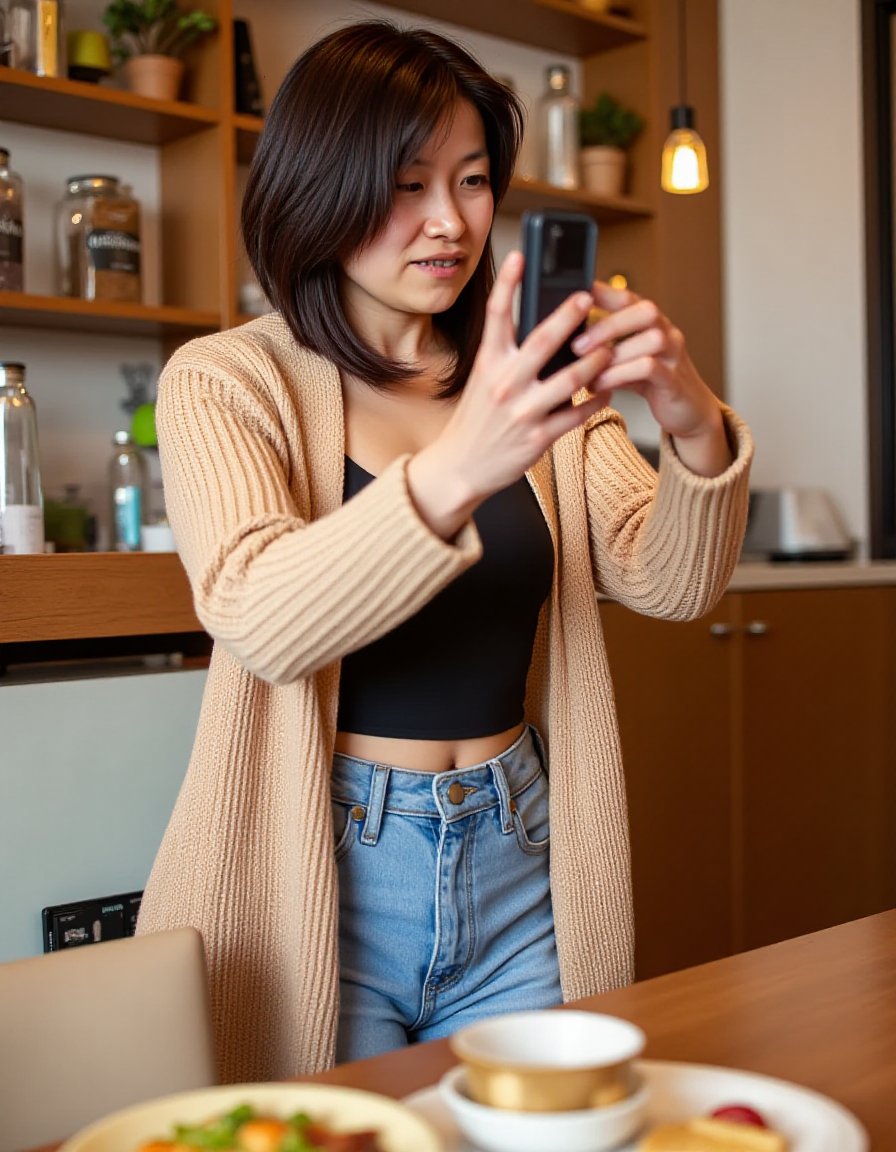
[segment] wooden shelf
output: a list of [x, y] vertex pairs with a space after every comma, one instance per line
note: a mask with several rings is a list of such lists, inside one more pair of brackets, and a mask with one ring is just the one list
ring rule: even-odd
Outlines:
[[173, 553], [72, 553], [53, 555], [21, 556], [0, 556], [0, 645], [106, 637], [203, 632], [193, 609], [192, 594], [178, 556]]
[[546, 182], [537, 180], [514, 178], [501, 207], [501, 211], [516, 213], [536, 207], [555, 207], [580, 210], [590, 214], [601, 222], [620, 222], [630, 219], [646, 218], [654, 215], [654, 207], [626, 196], [609, 198], [595, 195], [582, 189], [568, 190]]
[[216, 313], [183, 308], [108, 301], [90, 301], [64, 297], [44, 296], [0, 290], [0, 325], [118, 335], [185, 339], [219, 330], [221, 325], [220, 318]]
[[602, 53], [646, 38], [646, 28], [637, 21], [601, 14], [586, 7], [577, 0], [390, 0], [391, 6], [420, 15], [439, 19], [477, 31], [540, 48], [580, 57]]
[[3, 120], [44, 128], [88, 134], [92, 136], [156, 146], [174, 141], [217, 125], [220, 118], [214, 110], [194, 104], [151, 99], [127, 92], [76, 81], [36, 76], [18, 69], [0, 68], [0, 106]]
[[237, 114], [234, 118], [234, 124], [236, 131], [236, 151], [238, 163], [248, 165], [252, 160], [258, 139], [264, 125], [263, 118], [249, 115]]

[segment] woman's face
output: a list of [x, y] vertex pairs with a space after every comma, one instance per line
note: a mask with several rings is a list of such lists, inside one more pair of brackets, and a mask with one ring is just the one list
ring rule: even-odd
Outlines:
[[452, 117], [432, 135], [417, 157], [397, 175], [392, 212], [384, 228], [371, 243], [343, 264], [343, 298], [347, 314], [353, 325], [367, 332], [380, 321], [390, 324], [400, 317], [415, 317], [440, 313], [452, 306], [475, 270], [487, 241], [495, 208], [489, 180], [489, 161], [482, 120], [477, 110], [466, 101], [458, 101]]

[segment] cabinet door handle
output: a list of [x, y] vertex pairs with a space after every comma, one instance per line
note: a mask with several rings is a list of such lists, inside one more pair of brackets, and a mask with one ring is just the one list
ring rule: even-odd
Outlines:
[[723, 622], [714, 622], [709, 625], [709, 630], [711, 635], [717, 637], [725, 637], [731, 635], [734, 630], [730, 624]]
[[765, 635], [768, 631], [768, 625], [765, 621], [759, 620], [752, 620], [746, 626], [746, 632], [750, 635], [758, 636]]

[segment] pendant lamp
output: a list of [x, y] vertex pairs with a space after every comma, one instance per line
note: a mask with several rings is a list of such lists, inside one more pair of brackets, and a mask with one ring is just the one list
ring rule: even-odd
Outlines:
[[686, 88], [687, 57], [686, 50], [686, 0], [679, 0], [678, 6], [679, 24], [679, 103], [671, 109], [671, 131], [664, 144], [661, 167], [661, 186], [664, 191], [677, 194], [692, 194], [702, 192], [708, 187], [709, 182], [705, 144], [695, 129], [694, 108], [687, 103]]

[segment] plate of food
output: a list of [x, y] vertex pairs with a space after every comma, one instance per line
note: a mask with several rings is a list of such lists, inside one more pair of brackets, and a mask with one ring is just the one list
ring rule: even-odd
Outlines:
[[229, 1152], [233, 1149], [242, 1152], [348, 1152], [444, 1152], [442, 1139], [424, 1116], [393, 1099], [370, 1092], [337, 1086], [297, 1083], [259, 1083], [216, 1087], [167, 1096], [129, 1107], [104, 1118], [81, 1130], [63, 1144], [59, 1152], [188, 1152], [190, 1148]]
[[[832, 1099], [797, 1084], [749, 1072], [720, 1067], [673, 1062], [638, 1060], [634, 1065], [650, 1095], [643, 1127], [636, 1138], [619, 1146], [616, 1152], [867, 1152], [870, 1146], [866, 1131], [854, 1115]], [[405, 1104], [431, 1123], [442, 1137], [445, 1152], [479, 1152], [478, 1147], [463, 1136], [437, 1085], [406, 1097]]]

